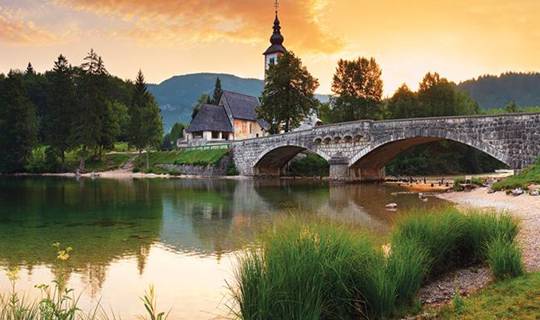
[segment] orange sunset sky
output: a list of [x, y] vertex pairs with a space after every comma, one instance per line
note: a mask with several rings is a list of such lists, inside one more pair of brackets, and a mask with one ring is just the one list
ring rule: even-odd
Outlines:
[[[59, 53], [66, 55], [71, 63], [78, 65], [91, 47], [104, 58], [108, 71], [123, 78], [134, 78], [138, 69], [142, 68], [148, 82], [160, 82], [174, 75], [198, 72], [224, 72], [246, 77], [263, 78], [263, 51], [267, 48], [273, 20], [273, 0], [0, 0], [0, 72], [7, 72], [10, 68], [24, 69], [29, 60], [39, 72], [50, 68]], [[391, 94], [403, 81], [414, 88], [427, 71], [436, 71], [456, 82], [485, 74], [496, 74], [507, 71], [540, 71], [540, 0], [534, 0], [451, 0], [368, 1], [352, 0], [281, 0], [280, 15], [286, 47], [299, 55], [312, 74], [320, 80], [319, 93], [329, 93], [332, 77], [338, 58], [375, 57], [382, 68], [386, 95]]]

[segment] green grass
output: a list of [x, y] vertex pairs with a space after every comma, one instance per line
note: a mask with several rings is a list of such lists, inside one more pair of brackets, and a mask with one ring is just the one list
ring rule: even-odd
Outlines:
[[519, 248], [515, 242], [509, 242], [502, 237], [490, 242], [487, 246], [487, 259], [490, 267], [496, 279], [500, 279], [511, 278], [523, 275], [524, 269], [521, 252]]
[[140, 171], [156, 173], [173, 173], [159, 167], [159, 165], [166, 164], [186, 165], [213, 166], [217, 165], [222, 158], [229, 153], [229, 149], [186, 149], [188, 150], [172, 151], [164, 151], [150, 152], [148, 156], [149, 158], [149, 165], [150, 169], [146, 169], [146, 154], [143, 154], [135, 160], [135, 170]]
[[[253, 249], [240, 258], [240, 266], [236, 274], [236, 285], [231, 288], [233, 296], [239, 307], [238, 317], [245, 319], [350, 319], [359, 314], [358, 307], [363, 301], [358, 293], [360, 284], [368, 283], [368, 267], [378, 265], [382, 268], [383, 258], [381, 250], [375, 250], [369, 239], [364, 234], [352, 232], [344, 227], [329, 223], [315, 223], [307, 225], [300, 219], [291, 218], [279, 223], [275, 232], [271, 232], [264, 237], [262, 250]], [[366, 294], [379, 294], [375, 291]]]
[[493, 184], [492, 189], [497, 191], [502, 190], [508, 190], [517, 188], [521, 188], [525, 189], [531, 184], [540, 184], [540, 157], [534, 164], [520, 173], [506, 178], [500, 181]]
[[211, 165], [213, 166], [218, 164], [223, 157], [229, 153], [229, 149], [212, 149], [208, 150], [200, 149], [189, 149], [181, 152], [179, 156], [174, 163], [178, 165], [200, 165], [204, 166]]
[[85, 163], [85, 171], [90, 172], [94, 171], [99, 172], [117, 169], [121, 167], [125, 163], [129, 160], [132, 155], [124, 153], [115, 153], [111, 154], [105, 154], [101, 160], [87, 160]]
[[539, 319], [540, 313], [540, 273], [533, 273], [519, 277], [498, 282], [488, 287], [469, 297], [463, 298], [463, 305], [459, 313], [456, 313], [455, 309], [452, 305], [448, 305], [439, 310], [431, 309], [426, 310], [430, 315], [429, 319], [449, 319], [472, 320], [495, 319], [513, 319], [528, 320]]
[[289, 218], [273, 226], [262, 240], [261, 249], [253, 249], [240, 259], [235, 279], [236, 283], [231, 288], [234, 299], [239, 307], [237, 317], [241, 319], [349, 319], [367, 317], [376, 319], [396, 316], [415, 306], [416, 293], [426, 281], [458, 268], [488, 262], [494, 255], [491, 250], [500, 244], [505, 245], [502, 253], [497, 252], [497, 263], [489, 265], [496, 269], [502, 264], [506, 276], [518, 276], [512, 267], [516, 261], [521, 262], [521, 257], [511, 250], [518, 228], [516, 222], [506, 215], [487, 214], [473, 211], [462, 213], [452, 207], [436, 211], [415, 211], [398, 220], [390, 236], [388, 254], [366, 234], [328, 221], [307, 222], [301, 216]]

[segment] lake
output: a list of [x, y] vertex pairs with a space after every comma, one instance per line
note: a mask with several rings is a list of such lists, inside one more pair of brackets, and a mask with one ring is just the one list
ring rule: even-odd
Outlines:
[[[68, 286], [81, 294], [80, 303], [83, 308], [88, 308], [98, 302], [107, 310], [112, 310], [124, 319], [131, 319], [145, 311], [139, 299], [151, 284], [156, 288], [159, 308], [164, 311], [171, 309], [171, 319], [218, 319], [228, 314], [229, 299], [227, 286], [232, 280], [236, 258], [243, 247], [254, 244], [257, 236], [265, 226], [281, 215], [303, 213], [340, 220], [368, 228], [378, 233], [387, 232], [394, 218], [402, 211], [412, 207], [441, 205], [442, 201], [434, 198], [422, 203], [415, 194], [395, 194], [399, 189], [385, 185], [365, 184], [332, 185], [318, 181], [266, 180], [213, 180], [157, 179], [133, 180], [81, 179], [50, 177], [0, 177], [0, 293], [9, 293], [10, 283], [6, 274], [8, 270], [19, 270], [16, 289], [30, 297], [39, 297], [39, 292], [34, 286], [62, 277], [69, 280]], [[52, 244], [57, 242], [73, 248], [70, 259], [61, 267]], [[385, 203], [398, 202], [399, 208], [397, 212], [386, 211]]]

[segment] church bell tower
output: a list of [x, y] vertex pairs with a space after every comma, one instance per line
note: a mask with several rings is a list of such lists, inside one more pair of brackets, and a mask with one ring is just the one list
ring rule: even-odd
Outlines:
[[275, 18], [273, 28], [273, 33], [271, 37], [270, 36], [270, 41], [271, 45], [263, 54], [265, 58], [265, 74], [269, 67], [277, 62], [278, 58], [286, 52], [284, 45], [283, 47], [284, 38], [281, 32], [281, 28], [279, 18], [278, 19], [279, 0], [275, 0]]

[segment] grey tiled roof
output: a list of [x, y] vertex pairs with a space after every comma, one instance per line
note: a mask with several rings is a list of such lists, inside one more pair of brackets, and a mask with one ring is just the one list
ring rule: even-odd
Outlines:
[[221, 102], [229, 108], [232, 114], [232, 117], [236, 119], [248, 120], [253, 121], [257, 121], [257, 116], [256, 109], [259, 105], [259, 100], [255, 97], [229, 91], [224, 91], [223, 93]]
[[229, 119], [223, 107], [214, 105], [204, 104], [199, 111], [195, 117], [191, 122], [190, 125], [186, 131], [189, 132], [212, 131], [233, 132], [233, 129]]

